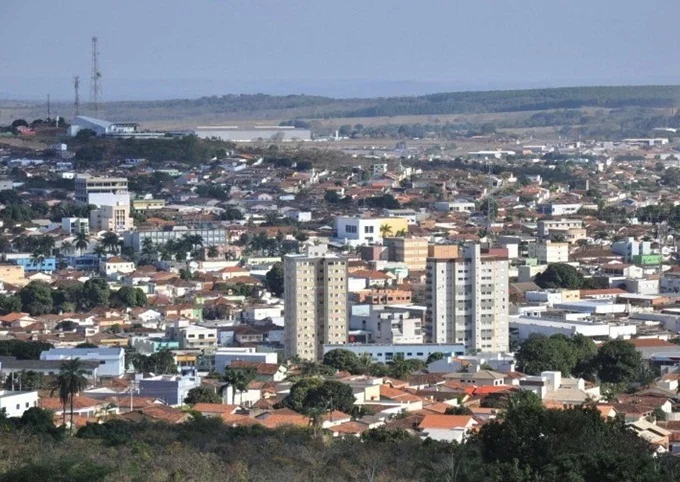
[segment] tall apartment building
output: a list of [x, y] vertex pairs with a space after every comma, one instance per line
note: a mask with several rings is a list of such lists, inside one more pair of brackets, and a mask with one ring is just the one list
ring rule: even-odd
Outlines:
[[77, 202], [84, 204], [91, 204], [96, 206], [107, 205], [115, 205], [122, 202], [130, 204], [130, 197], [128, 189], [128, 181], [126, 178], [110, 177], [95, 177], [88, 175], [78, 175], [75, 179], [75, 198]]
[[288, 255], [284, 257], [284, 334], [285, 356], [289, 358], [297, 355], [304, 360], [322, 360], [324, 344], [347, 344], [348, 320], [347, 301], [348, 283], [347, 259], [327, 252], [327, 246], [309, 247], [306, 254], [296, 255]]
[[467, 351], [507, 351], [509, 347], [509, 339], [508, 264], [507, 251], [503, 249], [492, 249], [482, 253], [480, 245], [470, 244], [463, 247], [459, 255], [453, 258], [435, 257], [427, 258], [428, 320], [433, 343], [463, 343]]
[[133, 228], [133, 221], [130, 215], [130, 195], [128, 189], [128, 182], [127, 178], [109, 177], [95, 177], [87, 175], [80, 175], [75, 178], [75, 198], [78, 203], [94, 205], [98, 208], [90, 212], [89, 224], [92, 231], [109, 231], [122, 232]]
[[421, 271], [425, 270], [426, 264], [426, 259], [428, 255], [428, 241], [423, 238], [388, 237], [390, 238], [384, 238], [383, 243], [389, 250], [389, 261], [401, 262], [405, 264], [409, 270], [416, 271]]

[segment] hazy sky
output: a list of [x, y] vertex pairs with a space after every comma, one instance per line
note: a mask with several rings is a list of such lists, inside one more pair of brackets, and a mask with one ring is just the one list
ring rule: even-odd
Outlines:
[[48, 90], [54, 98], [72, 98], [71, 75], [81, 75], [81, 97], [88, 98], [90, 67], [90, 36], [98, 35], [105, 100], [186, 97], [234, 92], [307, 93], [348, 96], [411, 94], [445, 90], [597, 84], [680, 83], [679, 0], [343, 0], [117, 0], [110, 2], [87, 0], [0, 0], [0, 98], [43, 98]]

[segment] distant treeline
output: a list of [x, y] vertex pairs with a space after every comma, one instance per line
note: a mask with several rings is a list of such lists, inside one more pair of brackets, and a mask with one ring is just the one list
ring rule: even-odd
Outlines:
[[263, 115], [285, 115], [290, 118], [301, 119], [414, 115], [433, 115], [512, 112], [558, 109], [576, 109], [587, 107], [614, 109], [634, 107], [647, 108], [669, 108], [680, 107], [680, 86], [620, 86], [616, 87], [578, 87], [520, 90], [465, 92], [444, 93], [420, 96], [410, 96], [364, 99], [337, 99], [321, 96], [299, 95], [274, 96], [265, 94], [239, 95], [234, 94], [187, 99], [106, 103], [104, 107], [106, 118], [113, 120], [133, 120], [138, 121], [166, 119], [179, 120], [183, 118], [206, 116], [206, 120], [217, 119], [222, 116], [237, 118], [246, 117], [257, 118]]
[[573, 109], [585, 107], [617, 108], [630, 107], [662, 108], [680, 106], [680, 86], [623, 86], [619, 87], [581, 87], [502, 91], [445, 93], [414, 97], [402, 97], [378, 99], [374, 106], [341, 113], [344, 117], [365, 117], [411, 115], [423, 115], [469, 113], [506, 112], [558, 109]]

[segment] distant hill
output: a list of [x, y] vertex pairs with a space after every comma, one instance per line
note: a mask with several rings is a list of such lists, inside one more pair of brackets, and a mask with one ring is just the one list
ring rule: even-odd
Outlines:
[[[680, 86], [616, 86], [611, 87], [577, 87], [521, 90], [444, 93], [409, 97], [391, 97], [368, 99], [336, 99], [328, 97], [301, 95], [274, 96], [265, 94], [212, 96], [190, 99], [106, 103], [104, 107], [105, 116], [111, 120], [162, 121], [202, 120], [208, 124], [227, 120], [304, 118], [311, 119], [349, 117], [365, 117], [516, 112], [593, 107], [604, 108], [680, 108]], [[30, 117], [44, 116], [44, 106], [25, 104], [18, 110], [14, 108], [14, 113]], [[69, 113], [73, 108], [66, 103], [54, 107]]]

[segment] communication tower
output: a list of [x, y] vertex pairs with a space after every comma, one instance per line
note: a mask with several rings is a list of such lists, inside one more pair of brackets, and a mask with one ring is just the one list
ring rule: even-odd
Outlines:
[[80, 103], [79, 94], [79, 88], [80, 82], [79, 77], [78, 75], [74, 75], [73, 79], [74, 93], [74, 106], [75, 116], [79, 116]]
[[90, 98], [93, 105], [95, 116], [97, 115], [102, 95], [101, 79], [102, 75], [100, 71], [99, 64], [98, 39], [96, 36], [92, 38], [92, 56]]

